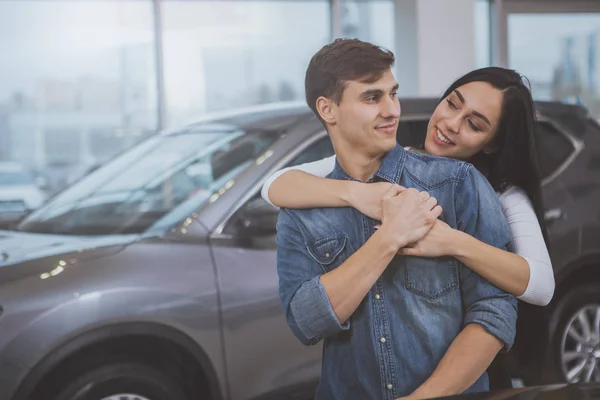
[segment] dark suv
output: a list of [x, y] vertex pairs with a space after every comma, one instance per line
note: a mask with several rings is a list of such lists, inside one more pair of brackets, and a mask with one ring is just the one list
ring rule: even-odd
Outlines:
[[[320, 346], [304, 347], [291, 334], [284, 319], [277, 288], [275, 227], [278, 211], [259, 196], [264, 179], [280, 168], [328, 157], [334, 152], [327, 134], [304, 104], [268, 106], [208, 117], [196, 123], [146, 139], [61, 192], [22, 221], [15, 231], [0, 231], [0, 400], [67, 400], [132, 399], [150, 400], [245, 399], [302, 399], [312, 396], [320, 375]], [[600, 296], [599, 249], [600, 215], [597, 206], [600, 165], [600, 129], [581, 107], [538, 102], [544, 190], [557, 286], [553, 303], [545, 308], [521, 305], [517, 345], [512, 350], [515, 377], [522, 377], [529, 383], [545, 380], [600, 381], [595, 361], [599, 356]], [[402, 145], [415, 145], [421, 143], [428, 119], [437, 102], [432, 99], [405, 99], [398, 137]]]

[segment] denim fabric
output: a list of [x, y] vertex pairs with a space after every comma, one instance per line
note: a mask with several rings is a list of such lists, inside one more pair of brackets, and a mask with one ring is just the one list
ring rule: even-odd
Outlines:
[[[505, 351], [513, 345], [517, 313], [516, 298], [500, 290], [452, 257], [428, 258], [396, 256], [350, 318], [342, 324], [336, 317], [325, 290], [320, 281], [320, 276], [338, 267], [363, 245], [373, 233], [377, 222], [350, 208], [318, 208], [305, 210], [282, 209], [279, 216], [277, 237], [278, 247], [277, 259], [281, 300], [288, 326], [302, 343], [312, 346], [324, 339], [322, 375], [316, 396], [318, 400], [391, 399], [409, 394], [430, 376], [456, 336], [468, 323], [476, 323], [503, 342]], [[472, 165], [451, 159], [435, 157], [407, 151], [398, 146], [385, 156], [379, 170], [369, 181], [386, 181], [427, 191], [437, 198], [444, 211], [441, 217], [448, 224], [494, 246], [505, 249], [511, 237], [498, 197], [487, 181]], [[466, 391], [471, 392], [488, 390], [488, 377], [485, 373]], [[329, 178], [351, 180], [337, 163]]]

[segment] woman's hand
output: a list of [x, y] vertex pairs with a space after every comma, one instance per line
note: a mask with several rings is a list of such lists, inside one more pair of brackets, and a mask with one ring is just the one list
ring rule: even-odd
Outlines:
[[365, 215], [377, 221], [381, 221], [382, 217], [382, 200], [384, 196], [393, 184], [385, 182], [369, 183], [355, 182], [351, 181], [348, 193], [348, 201], [349, 205]]
[[452, 249], [451, 240], [456, 231], [443, 221], [437, 219], [430, 230], [428, 232], [422, 239], [410, 245], [399, 250], [397, 254], [409, 256], [432, 257], [436, 257], [452, 255]]

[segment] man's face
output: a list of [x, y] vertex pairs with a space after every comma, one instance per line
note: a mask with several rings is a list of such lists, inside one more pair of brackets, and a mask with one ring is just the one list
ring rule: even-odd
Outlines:
[[387, 70], [380, 79], [372, 83], [364, 83], [357, 81], [348, 81], [339, 105], [332, 102], [332, 123], [330, 123], [330, 132], [335, 145], [341, 145], [346, 150], [357, 151], [369, 156], [377, 156], [387, 153], [396, 146], [396, 135], [401, 109], [397, 94], [398, 85], [391, 71]]

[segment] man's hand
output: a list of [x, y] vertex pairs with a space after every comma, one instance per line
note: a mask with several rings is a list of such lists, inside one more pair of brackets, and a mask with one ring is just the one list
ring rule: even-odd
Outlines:
[[403, 187], [385, 182], [370, 183], [354, 182], [350, 182], [350, 186], [348, 198], [350, 206], [367, 216], [380, 222], [382, 218], [382, 199], [391, 187], [395, 186], [399, 191], [404, 189]]
[[450, 249], [452, 236], [456, 231], [443, 221], [437, 219], [431, 228], [423, 238], [415, 243], [403, 248], [398, 251], [399, 255], [426, 257], [439, 257], [447, 255], [451, 255], [453, 249], [451, 247]]
[[416, 242], [425, 236], [442, 212], [442, 208], [437, 204], [437, 200], [426, 192], [420, 192], [414, 188], [406, 189], [396, 185], [392, 185], [382, 199], [382, 215], [380, 231], [384, 231], [391, 238], [393, 243], [400, 249], [410, 243]]

